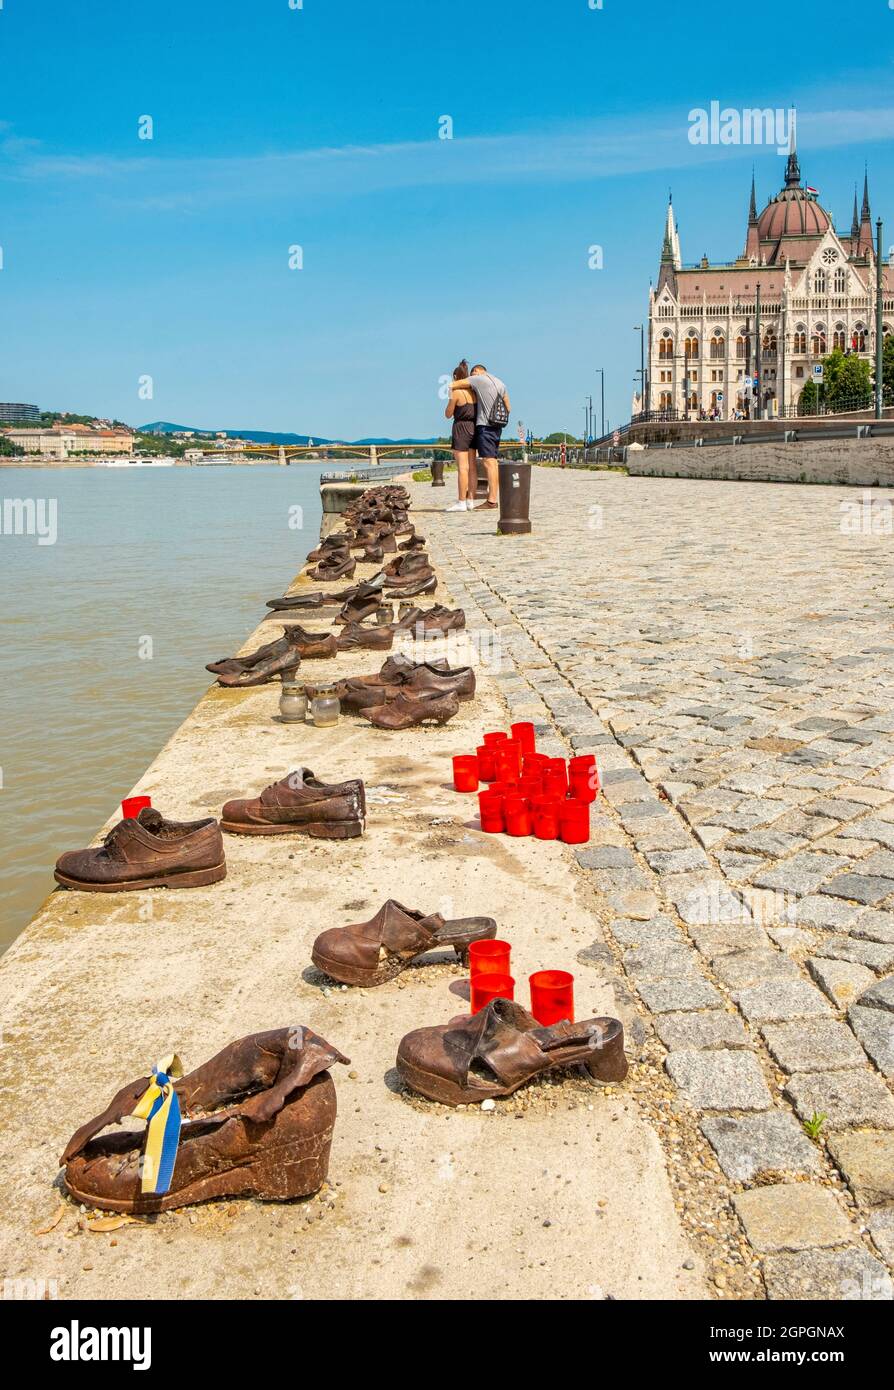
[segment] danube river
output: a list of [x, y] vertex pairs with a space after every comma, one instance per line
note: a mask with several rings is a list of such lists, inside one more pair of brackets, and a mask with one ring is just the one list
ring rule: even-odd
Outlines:
[[[2, 663], [0, 691], [0, 951], [9, 945], [53, 886], [52, 865], [60, 850], [87, 845], [212, 681], [203, 665], [236, 649], [264, 612], [264, 600], [283, 591], [320, 535], [319, 464], [299, 466], [0, 469], [0, 556]], [[26, 508], [10, 507], [13, 499], [25, 500]]]

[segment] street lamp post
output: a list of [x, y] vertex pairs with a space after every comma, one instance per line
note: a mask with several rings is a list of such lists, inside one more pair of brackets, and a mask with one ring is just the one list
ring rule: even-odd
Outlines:
[[642, 410], [644, 411], [648, 409], [646, 398], [646, 381], [644, 361], [644, 340], [645, 324], [634, 326], [634, 331], [640, 332], [641, 344], [640, 381], [641, 388]]
[[756, 400], [756, 419], [763, 419], [761, 343], [761, 328], [760, 315], [761, 311], [760, 282], [756, 283], [755, 324], [755, 382], [757, 391]]
[[600, 375], [601, 381], [601, 431], [600, 438], [604, 438], [606, 431], [604, 395], [604, 370], [600, 368], [594, 370]]
[[883, 226], [880, 217], [877, 221], [876, 275], [876, 372], [875, 395], [875, 419], [881, 419], [883, 414], [883, 373], [884, 359], [883, 355], [884, 345], [883, 322], [883, 275], [882, 260]]

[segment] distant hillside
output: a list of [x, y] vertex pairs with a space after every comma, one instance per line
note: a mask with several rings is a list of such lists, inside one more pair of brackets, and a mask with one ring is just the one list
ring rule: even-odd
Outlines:
[[172, 434], [191, 431], [196, 434], [213, 437], [222, 434], [229, 438], [249, 439], [257, 443], [279, 445], [306, 445], [312, 440], [314, 444], [324, 445], [337, 443], [361, 446], [396, 444], [433, 444], [438, 442], [436, 438], [417, 439], [407, 438], [393, 439], [382, 437], [373, 437], [349, 441], [336, 441], [324, 437], [285, 432], [273, 432], [249, 429], [220, 431], [211, 429], [199, 429], [195, 427], [164, 421], [157, 421], [138, 427], [138, 433]]

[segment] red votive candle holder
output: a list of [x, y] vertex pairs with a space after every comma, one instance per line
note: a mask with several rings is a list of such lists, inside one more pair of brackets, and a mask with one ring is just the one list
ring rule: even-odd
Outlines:
[[573, 844], [586, 842], [590, 839], [589, 805], [576, 800], [568, 800], [560, 804], [560, 837], [563, 842]]
[[499, 731], [485, 733], [483, 737], [483, 743], [489, 747], [495, 747], [504, 742], [508, 741], [508, 736], [505, 732]]
[[559, 970], [544, 970], [532, 974], [529, 978], [531, 1001], [531, 1012], [541, 1025], [548, 1026], [561, 1021], [574, 1022], [573, 975], [568, 972]]
[[505, 941], [496, 939], [473, 941], [469, 947], [469, 955], [470, 973], [473, 979], [481, 975], [495, 974], [507, 978], [510, 973], [510, 964], [511, 944]]
[[499, 780], [516, 780], [521, 774], [522, 759], [520, 746], [513, 741], [508, 740], [496, 746], [495, 763]]
[[560, 831], [560, 799], [544, 795], [534, 799], [532, 805], [533, 832], [536, 838], [547, 840], [553, 840], [558, 839]]
[[542, 777], [543, 795], [563, 800], [567, 794], [567, 779], [564, 771], [549, 765], [544, 771]]
[[549, 764], [550, 760], [548, 756], [534, 752], [535, 753], [525, 753], [523, 759], [523, 768], [526, 775], [542, 775], [544, 771]]
[[542, 780], [541, 776], [525, 775], [519, 779], [517, 786], [518, 794], [530, 800], [542, 796], [543, 792]]
[[524, 721], [511, 724], [511, 732], [513, 740], [519, 743], [524, 754], [533, 754], [535, 750], [535, 734], [533, 722]]
[[494, 747], [483, 744], [476, 749], [479, 779], [485, 782], [493, 782], [496, 778], [496, 763]]
[[503, 804], [503, 810], [506, 832], [514, 836], [529, 836], [532, 832], [531, 812], [527, 799], [521, 796], [505, 796]]
[[123, 819], [137, 818], [142, 810], [151, 807], [151, 797], [147, 796], [136, 796], [122, 800], [121, 806]]
[[515, 981], [511, 976], [494, 974], [474, 975], [471, 980], [471, 1014], [476, 1014], [494, 999], [500, 998], [512, 1001], [514, 997]]
[[479, 783], [477, 755], [457, 755], [452, 758], [454, 787], [456, 791], [467, 793], [477, 791]]
[[503, 799], [501, 795], [495, 795], [490, 792], [479, 793], [479, 813], [482, 830], [488, 833], [501, 833], [504, 829]]
[[594, 766], [590, 768], [572, 768], [570, 772], [570, 793], [573, 797], [581, 802], [589, 804], [596, 800], [599, 788], [598, 770]]

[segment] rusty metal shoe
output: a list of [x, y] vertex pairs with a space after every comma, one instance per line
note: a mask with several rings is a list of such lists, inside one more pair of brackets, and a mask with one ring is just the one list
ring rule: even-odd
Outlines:
[[[266, 601], [266, 606], [274, 611], [309, 610], [321, 609], [327, 601], [333, 601], [323, 594], [318, 592], [311, 594], [285, 595], [279, 598]], [[268, 618], [275, 614], [268, 614]]]
[[314, 562], [330, 558], [335, 554], [348, 551], [353, 542], [353, 535], [349, 532], [333, 532], [322, 539], [315, 549], [308, 553], [306, 558], [308, 562]]
[[455, 694], [460, 701], [468, 701], [474, 698], [476, 687], [475, 672], [471, 666], [442, 670], [426, 663], [420, 663], [404, 680], [405, 688], [412, 691], [436, 692], [442, 694]]
[[368, 580], [363, 581], [344, 590], [324, 595], [324, 602], [342, 603], [354, 598], [365, 598], [377, 593], [381, 594], [384, 587], [385, 576], [383, 571], [379, 571]]
[[235, 675], [244, 673], [264, 661], [286, 653], [290, 649], [289, 628], [283, 630], [283, 636], [266, 644], [244, 657], [232, 657], [207, 664], [205, 669], [217, 675]]
[[209, 885], [224, 879], [227, 873], [223, 842], [218, 822], [210, 817], [191, 822], [168, 821], [154, 808], [144, 808], [136, 819], [123, 819], [107, 834], [99, 847], [64, 852], [56, 861], [54, 877], [63, 888], [105, 893], [140, 890], [158, 887], [183, 888]]
[[422, 570], [429, 570], [431, 566], [428, 555], [422, 550], [418, 549], [399, 554], [384, 567], [385, 579], [408, 579]]
[[394, 625], [396, 629], [410, 634], [419, 639], [437, 636], [451, 630], [457, 630], [465, 628], [465, 614], [463, 609], [449, 610], [442, 605], [435, 605], [428, 609], [413, 607]]
[[356, 568], [356, 561], [347, 551], [337, 552], [329, 559], [322, 559], [314, 569], [307, 570], [308, 577], [316, 581], [323, 582], [352, 577]]
[[436, 593], [438, 585], [437, 575], [430, 571], [404, 583], [400, 581], [385, 581], [387, 597], [392, 600], [413, 598]]
[[283, 1201], [315, 1193], [326, 1179], [337, 1107], [335, 1087], [328, 1069], [335, 1063], [348, 1064], [350, 1060], [308, 1027], [294, 1027], [253, 1034], [231, 1043], [203, 1065], [173, 1083], [181, 1114], [181, 1126], [168, 1187], [163, 1193], [142, 1191], [147, 1164], [143, 1133], [132, 1129], [103, 1134], [106, 1127], [132, 1115], [156, 1082], [157, 1071], [122, 1088], [105, 1111], [76, 1130], [61, 1157], [65, 1187], [79, 1203], [109, 1211], [132, 1214], [160, 1212], [211, 1199], [249, 1197], [269, 1201]]
[[520, 1005], [504, 999], [494, 999], [476, 1015], [459, 1015], [445, 1024], [416, 1030], [403, 1037], [398, 1050], [397, 1067], [404, 1084], [429, 1099], [447, 1105], [476, 1104], [484, 1100], [508, 1096], [527, 1082], [554, 1069], [582, 1063], [593, 1079], [603, 1082], [622, 1082], [628, 1070], [621, 1021], [603, 1016], [576, 1023], [562, 1022], [544, 1027]]
[[355, 623], [344, 625], [337, 639], [337, 649], [343, 651], [359, 649], [388, 650], [392, 647], [394, 639], [394, 630], [392, 626], [374, 627], [367, 628]]
[[378, 591], [366, 598], [354, 598], [347, 601], [336, 616], [332, 620], [334, 624], [347, 625], [361, 623], [366, 618], [374, 614], [381, 607], [381, 598]]
[[330, 659], [338, 653], [337, 639], [334, 634], [308, 634], [297, 624], [287, 630], [289, 640], [285, 648], [241, 671], [223, 672], [218, 675], [218, 684], [225, 688], [244, 688], [264, 684], [287, 671], [292, 671], [305, 659]]
[[312, 959], [317, 968], [342, 984], [371, 986], [384, 983], [396, 977], [420, 956], [432, 950], [452, 948], [461, 962], [468, 965], [468, 947], [475, 941], [495, 938], [497, 923], [487, 916], [446, 921], [440, 913], [425, 914], [389, 899], [370, 921], [327, 930], [317, 937], [312, 950]]
[[339, 784], [326, 784], [318, 780], [309, 769], [299, 768], [280, 781], [266, 788], [257, 798], [227, 801], [221, 813], [221, 828], [231, 833], [251, 835], [270, 835], [303, 833], [315, 838], [345, 839], [362, 836], [365, 825], [366, 806], [364, 785], [361, 779], [351, 779]]
[[433, 721], [441, 725], [447, 722], [457, 713], [459, 706], [459, 696], [453, 692], [443, 694], [437, 691], [410, 691], [405, 687], [401, 687], [396, 697], [384, 704], [363, 711], [363, 715], [376, 727], [394, 730], [400, 730], [421, 725]]

